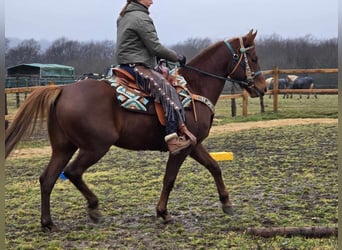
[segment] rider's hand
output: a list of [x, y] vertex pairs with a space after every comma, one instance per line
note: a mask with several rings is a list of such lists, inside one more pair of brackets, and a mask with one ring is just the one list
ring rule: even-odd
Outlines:
[[178, 57], [178, 61], [180, 65], [180, 66], [184, 66], [186, 63], [186, 57], [182, 55], [181, 55], [176, 56]]

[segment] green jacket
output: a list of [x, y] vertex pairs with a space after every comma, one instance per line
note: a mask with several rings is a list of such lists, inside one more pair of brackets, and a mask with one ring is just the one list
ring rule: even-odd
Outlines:
[[116, 55], [118, 64], [141, 63], [148, 67], [153, 68], [156, 64], [156, 57], [162, 58], [173, 62], [177, 62], [177, 54], [176, 52], [165, 47], [160, 43], [154, 24], [150, 16], [147, 8], [140, 4], [133, 2], [128, 5], [128, 6], [124, 15], [117, 20], [117, 32]]

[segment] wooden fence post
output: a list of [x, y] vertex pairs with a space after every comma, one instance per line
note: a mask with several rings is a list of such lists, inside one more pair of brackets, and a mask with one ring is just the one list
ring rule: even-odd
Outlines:
[[[231, 113], [232, 117], [236, 117], [236, 100], [237, 99], [233, 98], [231, 100]], [[231, 89], [231, 94], [235, 94], [235, 89], [233, 83]]]
[[232, 117], [236, 117], [236, 100], [237, 99], [233, 98], [231, 100], [231, 113]]
[[248, 97], [249, 95], [246, 90], [243, 90], [242, 95], [243, 100], [242, 101], [242, 114], [243, 116], [247, 116], [248, 114]]
[[274, 75], [273, 92], [273, 111], [276, 112], [278, 111], [278, 89], [279, 73], [279, 68], [276, 66], [274, 69]]
[[261, 96], [259, 97], [260, 101], [260, 108], [261, 108], [260, 112], [263, 113], [265, 112], [264, 103], [264, 96]]
[[[20, 93], [16, 93], [16, 107], [19, 108], [20, 104]], [[19, 77], [16, 77], [16, 86], [18, 89], [19, 85]]]
[[[6, 116], [7, 114], [8, 116], [8, 110], [7, 99], [7, 95], [5, 92], [4, 96], [5, 100], [5, 118]], [[9, 121], [5, 119], [5, 129], [7, 129], [9, 124]]]

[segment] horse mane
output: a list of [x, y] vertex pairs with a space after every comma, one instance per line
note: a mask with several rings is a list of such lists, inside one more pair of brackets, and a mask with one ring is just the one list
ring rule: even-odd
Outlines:
[[223, 41], [219, 41], [203, 49], [202, 51], [189, 61], [189, 63], [190, 65], [199, 64], [204, 61], [208, 60], [208, 58], [211, 58], [213, 54], [213, 51], [215, 51], [221, 46]]

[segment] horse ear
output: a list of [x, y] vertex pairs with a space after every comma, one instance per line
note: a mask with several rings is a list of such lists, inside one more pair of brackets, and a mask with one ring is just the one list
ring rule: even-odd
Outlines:
[[252, 44], [257, 34], [257, 32], [256, 30], [253, 34], [253, 30], [252, 28], [246, 36], [246, 40], [247, 44]]

